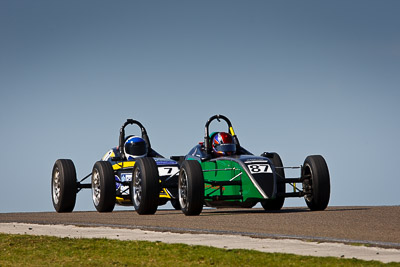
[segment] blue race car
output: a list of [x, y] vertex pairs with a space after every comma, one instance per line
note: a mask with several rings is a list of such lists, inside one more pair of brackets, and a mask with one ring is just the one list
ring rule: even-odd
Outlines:
[[[145, 127], [139, 122], [129, 118], [120, 129], [119, 146], [111, 149], [98, 161], [94, 165], [92, 172], [79, 181], [76, 177], [76, 169], [71, 159], [58, 159], [53, 166], [51, 185], [53, 206], [57, 212], [72, 212], [75, 206], [77, 193], [84, 188], [91, 188], [94, 207], [100, 212], [112, 212], [116, 204], [125, 206], [133, 205], [138, 214], [154, 214], [159, 206], [166, 204], [169, 200], [175, 209], [180, 209], [177, 186], [179, 171], [179, 166], [177, 162], [163, 157], [152, 148]], [[132, 135], [125, 137], [125, 127], [132, 124], [139, 126], [141, 130], [141, 137]], [[90, 177], [92, 183], [82, 183]]]

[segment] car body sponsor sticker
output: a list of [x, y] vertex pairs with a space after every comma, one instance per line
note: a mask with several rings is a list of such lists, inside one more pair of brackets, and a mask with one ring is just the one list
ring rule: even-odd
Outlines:
[[166, 167], [162, 166], [164, 167], [158, 167], [159, 176], [170, 176], [175, 174], [179, 172], [179, 168], [176, 166], [164, 166]]
[[132, 179], [132, 173], [121, 173], [121, 181], [131, 181]]
[[155, 161], [157, 165], [176, 165], [176, 162], [174, 161], [172, 161], [164, 159], [160, 159], [154, 158]]

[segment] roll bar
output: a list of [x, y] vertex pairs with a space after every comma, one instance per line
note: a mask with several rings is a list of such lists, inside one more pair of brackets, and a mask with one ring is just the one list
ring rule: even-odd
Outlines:
[[225, 121], [228, 125], [228, 132], [231, 134], [238, 149], [240, 146], [238, 138], [235, 133], [233, 129], [232, 125], [230, 121], [226, 116], [222, 115], [218, 114], [220, 115], [215, 115], [209, 118], [205, 125], [205, 130], [204, 145], [206, 153], [209, 154], [211, 153], [210, 140], [209, 131], [209, 127], [210, 123], [214, 120], [217, 120], [219, 123], [221, 119]]
[[123, 125], [120, 130], [119, 143], [119, 151], [122, 157], [124, 157], [123, 148], [125, 140], [125, 127], [132, 124], [135, 124], [140, 127], [141, 131], [142, 138], [144, 139], [148, 147], [148, 151], [151, 151], [151, 147], [149, 138], [147, 134], [146, 130], [142, 124], [138, 121], [131, 119], [127, 119], [127, 120]]

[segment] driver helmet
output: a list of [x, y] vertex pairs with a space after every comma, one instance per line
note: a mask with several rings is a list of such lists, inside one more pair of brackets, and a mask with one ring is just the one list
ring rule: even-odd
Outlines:
[[228, 133], [224, 132], [220, 132], [216, 134], [215, 134], [212, 141], [212, 150], [215, 156], [224, 156], [231, 155], [235, 154], [236, 150], [236, 145], [233, 141], [233, 140], [232, 136]]
[[143, 157], [147, 155], [147, 145], [145, 141], [141, 137], [135, 136], [131, 136], [126, 139], [126, 140], [124, 144], [124, 153], [127, 160], [134, 160], [134, 159], [139, 157]]

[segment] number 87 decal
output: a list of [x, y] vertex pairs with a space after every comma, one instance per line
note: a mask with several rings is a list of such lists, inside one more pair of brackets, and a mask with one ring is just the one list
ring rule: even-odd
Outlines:
[[272, 171], [269, 166], [268, 164], [251, 164], [247, 165], [250, 171], [250, 173], [254, 174], [257, 173], [272, 173]]

